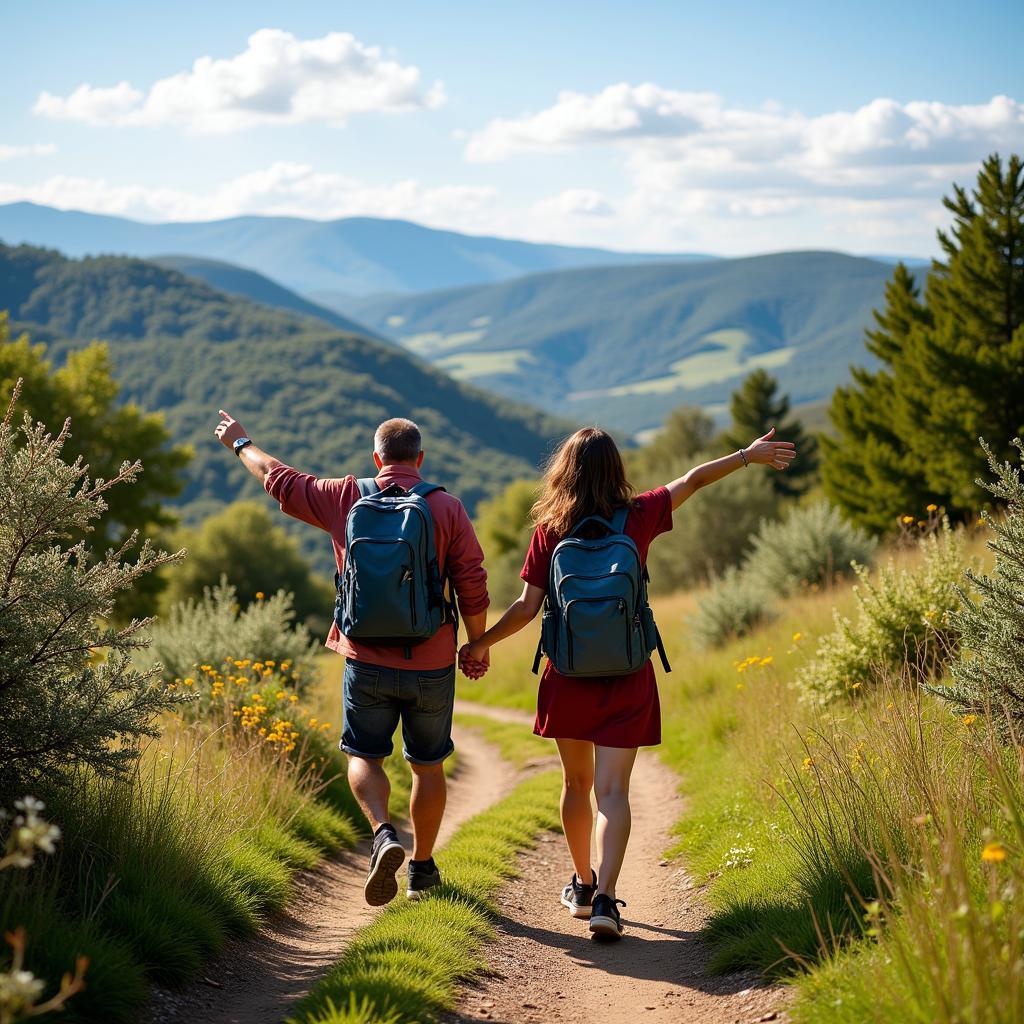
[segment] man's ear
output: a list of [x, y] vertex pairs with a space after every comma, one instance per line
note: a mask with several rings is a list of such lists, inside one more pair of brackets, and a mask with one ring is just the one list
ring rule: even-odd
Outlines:
[[418, 456], [416, 463], [416, 467], [417, 469], [421, 468], [424, 458], [425, 452], [421, 450]]
[[374, 451], [373, 454], [373, 459], [378, 470], [380, 470], [383, 466], [383, 462], [378, 452]]

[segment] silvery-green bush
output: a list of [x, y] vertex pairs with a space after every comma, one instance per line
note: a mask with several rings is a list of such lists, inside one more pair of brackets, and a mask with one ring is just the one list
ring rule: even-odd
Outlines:
[[704, 648], [719, 646], [736, 637], [741, 636], [774, 617], [771, 595], [735, 567], [730, 567], [699, 598], [698, 610], [690, 623], [691, 634], [697, 645]]
[[875, 552], [876, 541], [862, 530], [843, 519], [838, 509], [824, 501], [809, 506], [796, 508], [780, 521], [764, 522], [752, 540], [752, 550], [744, 562], [743, 571], [748, 578], [769, 593], [779, 596], [787, 596], [805, 587], [827, 585], [840, 577], [853, 575], [852, 563], [867, 564]]
[[294, 678], [297, 670], [299, 686], [304, 686], [311, 676], [318, 646], [303, 623], [296, 625], [291, 595], [283, 591], [252, 603], [245, 610], [240, 609], [235, 589], [223, 579], [217, 587], [205, 588], [202, 600], [190, 600], [176, 604], [151, 629], [151, 650], [162, 666], [165, 679], [171, 681], [188, 677], [197, 678], [203, 664], [221, 669], [226, 658], [265, 662], [269, 659], [279, 666], [286, 661], [291, 667], [290, 677]]

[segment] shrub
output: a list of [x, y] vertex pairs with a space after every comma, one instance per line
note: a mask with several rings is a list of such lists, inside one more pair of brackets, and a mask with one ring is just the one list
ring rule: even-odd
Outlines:
[[844, 520], [838, 510], [824, 501], [813, 505], [794, 509], [781, 521], [763, 523], [752, 541], [752, 550], [744, 565], [744, 575], [766, 592], [779, 597], [792, 594], [802, 587], [831, 584], [838, 577], [854, 574], [851, 563], [868, 563], [877, 543], [863, 531]]
[[938, 678], [956, 651], [958, 634], [952, 614], [959, 602], [958, 585], [963, 569], [963, 533], [951, 531], [946, 521], [941, 531], [921, 539], [922, 561], [917, 569], [899, 569], [891, 559], [873, 581], [866, 567], [857, 566], [859, 584], [853, 589], [859, 612], [855, 623], [836, 612], [834, 631], [821, 639], [815, 657], [801, 672], [797, 680], [810, 698], [824, 702], [878, 681], [884, 675], [897, 677], [914, 686]]
[[512, 602], [522, 590], [522, 582], [519, 576], [533, 532], [530, 510], [537, 496], [537, 481], [519, 480], [511, 483], [500, 494], [480, 505], [475, 525], [485, 556], [485, 562], [488, 572], [488, 588], [493, 605], [506, 605]]
[[[1019, 469], [1008, 462], [998, 463], [989, 447], [982, 441], [995, 482], [978, 481], [1006, 508], [1005, 518], [997, 519], [983, 512], [984, 520], [995, 537], [987, 542], [996, 557], [992, 575], [978, 575], [969, 569], [966, 574], [971, 591], [961, 590], [962, 606], [953, 617], [953, 626], [961, 633], [962, 655], [952, 666], [953, 686], [935, 691], [955, 703], [962, 711], [980, 712], [988, 707], [1001, 710], [1008, 720], [1016, 725], [1024, 723], [1024, 523], [1024, 482]], [[1014, 445], [1024, 456], [1024, 442], [1015, 438]]]
[[124, 560], [138, 539], [134, 532], [123, 544], [96, 557], [83, 540], [67, 546], [68, 535], [87, 533], [107, 508], [103, 494], [116, 485], [133, 483], [143, 468], [140, 463], [123, 463], [116, 478], [91, 481], [81, 458], [70, 464], [61, 457], [71, 426], [69, 420], [56, 438], [25, 415], [20, 444], [12, 424], [17, 387], [0, 428], [0, 599], [0, 774], [4, 790], [26, 781], [59, 775], [77, 761], [105, 774], [123, 769], [138, 757], [137, 739], [154, 733], [153, 716], [184, 699], [156, 682], [155, 673], [131, 666], [130, 653], [146, 645], [140, 631], [149, 623], [137, 620], [122, 628], [107, 626], [116, 598], [157, 566], [175, 559], [143, 542], [131, 562]]
[[151, 650], [160, 661], [166, 680], [198, 678], [201, 665], [221, 666], [226, 653], [232, 653], [236, 659], [289, 664], [292, 679], [301, 681], [309, 676], [317, 648], [304, 624], [294, 625], [295, 614], [290, 595], [280, 591], [270, 597], [256, 600], [242, 611], [237, 603], [235, 587], [223, 579], [219, 586], [205, 589], [201, 600], [189, 600], [172, 607], [164, 619], [151, 628]]
[[703, 648], [719, 646], [736, 637], [744, 635], [760, 624], [774, 616], [770, 594], [741, 571], [734, 567], [728, 569], [701, 598], [697, 613], [691, 621], [690, 626], [695, 642]]

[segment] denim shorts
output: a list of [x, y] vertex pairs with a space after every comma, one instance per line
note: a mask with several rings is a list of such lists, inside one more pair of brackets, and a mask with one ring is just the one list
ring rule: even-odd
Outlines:
[[433, 670], [397, 669], [346, 659], [344, 674], [344, 729], [340, 747], [348, 754], [370, 759], [386, 758], [393, 752], [393, 733], [401, 720], [404, 756], [410, 763], [428, 765], [441, 763], [454, 751], [451, 737], [455, 684], [455, 666]]

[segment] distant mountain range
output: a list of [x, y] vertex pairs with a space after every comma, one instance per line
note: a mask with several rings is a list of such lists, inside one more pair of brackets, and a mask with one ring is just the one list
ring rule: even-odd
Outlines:
[[408, 221], [360, 217], [321, 221], [290, 217], [244, 216], [225, 220], [189, 223], [145, 223], [119, 217], [60, 210], [25, 202], [0, 205], [0, 241], [13, 245], [23, 243], [57, 249], [70, 256], [116, 254], [149, 257], [179, 254], [227, 262], [259, 272], [296, 291], [323, 300], [390, 292], [413, 292], [503, 281], [525, 274], [573, 267], [710, 259], [709, 255], [621, 253], [609, 250], [534, 243], [431, 229]]
[[[55, 252], [36, 248], [0, 246], [0, 309], [9, 310], [14, 330], [30, 330], [34, 340], [49, 342], [50, 356], [59, 362], [66, 351], [98, 337], [109, 342], [124, 399], [163, 413], [175, 440], [192, 444], [195, 453], [182, 499], [188, 519], [195, 520], [227, 500], [260, 495], [254, 480], [217, 444], [212, 435], [219, 407], [231, 409], [270, 452], [320, 476], [372, 472], [372, 430], [382, 419], [399, 414], [414, 417], [425, 432], [426, 475], [459, 495], [470, 509], [515, 478], [534, 473], [539, 461], [567, 425], [542, 413], [461, 384], [394, 345], [373, 341], [313, 319], [248, 301], [151, 262], [121, 256], [70, 260]], [[311, 556], [324, 556], [326, 542], [306, 528], [296, 533]]]
[[408, 296], [383, 297], [349, 301], [347, 312], [457, 377], [578, 421], [594, 421], [636, 434], [660, 425], [669, 411], [681, 404], [699, 405], [718, 413], [745, 375], [758, 366], [770, 370], [796, 403], [820, 402], [847, 378], [850, 364], [871, 365], [862, 340], [874, 307], [880, 306], [892, 265], [831, 252], [803, 252], [704, 262], [579, 269], [532, 275], [509, 282]]

